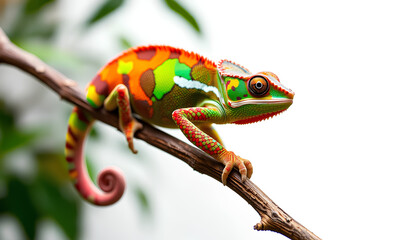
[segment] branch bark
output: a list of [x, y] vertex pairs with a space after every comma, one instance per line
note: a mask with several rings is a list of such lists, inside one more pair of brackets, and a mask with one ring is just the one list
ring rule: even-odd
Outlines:
[[[5, 63], [16, 67], [32, 75], [57, 93], [62, 99], [83, 109], [99, 120], [118, 129], [118, 117], [102, 109], [98, 110], [93, 109], [85, 100], [84, 94], [76, 86], [77, 84], [52, 68], [33, 55], [17, 47], [10, 41], [0, 27], [0, 63]], [[270, 230], [282, 234], [290, 239], [301, 240], [312, 240], [321, 239], [292, 218], [279, 207], [261, 190], [249, 179], [242, 183], [239, 173], [235, 168], [230, 175], [227, 182], [227, 186], [239, 195], [253, 207], [261, 217], [261, 221], [253, 227], [257, 230]], [[135, 137], [144, 141], [178, 158], [186, 163], [195, 170], [201, 173], [209, 176], [220, 182], [220, 177], [224, 166], [202, 151], [167, 134], [140, 120], [144, 128], [136, 133]]]

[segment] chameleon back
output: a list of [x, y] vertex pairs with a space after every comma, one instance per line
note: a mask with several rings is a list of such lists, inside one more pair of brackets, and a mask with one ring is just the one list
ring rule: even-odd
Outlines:
[[133, 48], [125, 52], [113, 60], [103, 67], [88, 86], [87, 93], [87, 99], [92, 106], [97, 107], [101, 107], [105, 99], [118, 84], [124, 84], [128, 89], [130, 96], [133, 111], [139, 115], [145, 120], [157, 125], [165, 127], [177, 127], [172, 118], [172, 112], [177, 109], [188, 107], [199, 106], [204, 100], [218, 100], [220, 93], [216, 65], [211, 61], [197, 54], [180, 49], [166, 46], [149, 46]]

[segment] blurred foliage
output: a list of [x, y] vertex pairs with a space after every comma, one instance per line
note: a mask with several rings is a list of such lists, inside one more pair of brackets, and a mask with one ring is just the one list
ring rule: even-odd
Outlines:
[[28, 132], [29, 131], [24, 132], [17, 128], [15, 124], [15, 118], [13, 114], [8, 110], [3, 102], [0, 102], [0, 161], [7, 154], [21, 147], [23, 147], [29, 144], [35, 140], [38, 134], [36, 131]]
[[[75, 196], [70, 193], [72, 191], [68, 183], [67, 172], [62, 153], [56, 153], [55, 150], [37, 150], [31, 147], [31, 144], [41, 139], [42, 135], [37, 131], [20, 130], [15, 123], [16, 114], [1, 101], [0, 104], [0, 180], [1, 184], [4, 188], [4, 193], [0, 197], [0, 214], [7, 214], [16, 218], [21, 225], [23, 231], [28, 239], [35, 239], [37, 230], [37, 225], [41, 220], [50, 219], [54, 221], [63, 231], [69, 239], [76, 239], [78, 232], [78, 220], [80, 212], [80, 202]], [[24, 151], [29, 152], [30, 160], [36, 162], [35, 175], [30, 178], [21, 176], [13, 171], [7, 171], [7, 157], [15, 151]]]
[[120, 36], [119, 38], [120, 46], [123, 48], [129, 48], [133, 46], [131, 42], [125, 37], [124, 36]]
[[[75, 192], [69, 181], [64, 154], [64, 148], [54, 149], [37, 149], [34, 145], [47, 139], [44, 128], [40, 127], [35, 130], [23, 130], [16, 124], [19, 114], [12, 105], [7, 107], [0, 95], [0, 216], [5, 215], [14, 217], [20, 225], [25, 239], [33, 239], [37, 237], [38, 224], [46, 219], [53, 221], [62, 231], [68, 239], [77, 239], [81, 230], [79, 225], [81, 213], [81, 199]], [[17, 45], [39, 57], [44, 61], [66, 67], [69, 72], [84, 64], [74, 51], [64, 52], [54, 42], [60, 26], [59, 16], [53, 14], [55, 5], [61, 0], [27, 0], [21, 2], [21, 8], [17, 13], [11, 27], [7, 30], [9, 38]], [[88, 29], [117, 11], [127, 2], [123, 0], [102, 0], [81, 28]], [[184, 19], [197, 33], [201, 33], [200, 27], [192, 14], [175, 0], [164, 0], [164, 4], [175, 13]], [[14, 153], [23, 153], [27, 156], [34, 166], [29, 177], [18, 173], [7, 166], [14, 160]], [[147, 215], [151, 216], [151, 204], [147, 192], [141, 187], [133, 188], [139, 204]], [[115, 39], [122, 48], [128, 48], [133, 46], [126, 36], [116, 36]], [[97, 169], [92, 161], [87, 156], [87, 166], [90, 177], [95, 181]], [[100, 134], [95, 127], [90, 136], [92, 140], [100, 141]]]
[[139, 202], [140, 207], [141, 205], [144, 213], [150, 214], [151, 210], [150, 202], [148, 197], [145, 191], [141, 188], [137, 188], [136, 191], [137, 198]]
[[178, 14], [187, 21], [190, 25], [192, 27], [196, 30], [197, 33], [201, 33], [200, 27], [194, 17], [181, 5], [175, 0], [164, 0], [165, 4], [173, 11]]
[[56, 1], [54, 0], [28, 0], [25, 5], [23, 9], [25, 14], [34, 14], [40, 11], [41, 8], [50, 3]]
[[46, 40], [51, 39], [55, 34], [57, 30], [58, 26], [57, 22], [44, 19], [44, 15], [40, 14], [45, 7], [56, 1], [54, 0], [29, 0], [25, 1], [12, 29], [8, 34], [9, 38], [13, 41], [17, 39], [25, 39], [30, 38], [38, 39], [40, 38]]
[[107, 0], [103, 2], [103, 3], [95, 12], [89, 19], [86, 24], [88, 26], [89, 26], [97, 22], [113, 12], [122, 6], [124, 2], [124, 0]]
[[[87, 27], [93, 24], [106, 17], [118, 9], [124, 4], [124, 0], [105, 0], [102, 4], [88, 20], [86, 23]], [[176, 13], [184, 19], [197, 33], [201, 33], [200, 28], [197, 22], [191, 13], [188, 11], [180, 4], [175, 0], [164, 0], [165, 5], [171, 10]]]

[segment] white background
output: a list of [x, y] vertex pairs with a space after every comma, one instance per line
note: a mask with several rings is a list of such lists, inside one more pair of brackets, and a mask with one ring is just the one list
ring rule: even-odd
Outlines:
[[[128, 1], [122, 10], [99, 24], [77, 41], [72, 32], [84, 19], [79, 18], [92, 12], [98, 1], [64, 1], [59, 6], [60, 15], [68, 23], [61, 31], [59, 40], [64, 48], [75, 48], [103, 57], [103, 64], [118, 53], [113, 34], [126, 34], [137, 44], [166, 44], [195, 51], [215, 61], [226, 58], [245, 66], [254, 72], [266, 70], [276, 73], [284, 84], [296, 92], [294, 103], [288, 111], [270, 120], [251, 125], [219, 125], [217, 129], [229, 149], [252, 161], [254, 168], [252, 180], [284, 210], [294, 218], [323, 239], [414, 239], [418, 234], [420, 207], [420, 178], [419, 173], [420, 149], [420, 30], [420, 4], [416, 1], [221, 1], [179, 1], [197, 17], [203, 32], [202, 38], [196, 35], [184, 21], [163, 6], [163, 2], [150, 0], [136, 1]], [[253, 231], [253, 225], [259, 222], [259, 216], [245, 201], [221, 184], [190, 169], [186, 164], [139, 141], [135, 146], [140, 150], [138, 156], [131, 156], [128, 150], [115, 149], [121, 156], [110, 159], [110, 152], [96, 155], [103, 166], [117, 165], [126, 172], [129, 189], [139, 185], [147, 190], [152, 202], [152, 218], [145, 217], [132, 191], [128, 190], [122, 200], [112, 207], [101, 208], [84, 205], [87, 211], [83, 224], [85, 228], [81, 239], [286, 239], [275, 233]], [[107, 149], [123, 138], [112, 129], [104, 128], [110, 134], [105, 146], [91, 146], [90, 153], [101, 147]], [[54, 238], [63, 234], [44, 232], [44, 238]], [[179, 131], [170, 129], [169, 133], [186, 140]]]

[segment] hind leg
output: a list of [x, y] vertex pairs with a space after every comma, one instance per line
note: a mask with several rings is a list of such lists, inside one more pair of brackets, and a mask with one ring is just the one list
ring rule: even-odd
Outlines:
[[137, 153], [137, 151], [134, 147], [133, 140], [133, 136], [135, 132], [143, 127], [142, 125], [133, 118], [130, 103], [130, 98], [127, 87], [125, 85], [119, 84], [114, 88], [109, 96], [105, 99], [104, 106], [107, 111], [111, 111], [118, 108], [119, 114], [119, 123], [120, 129], [124, 134], [128, 143], [129, 147], [133, 153]]

